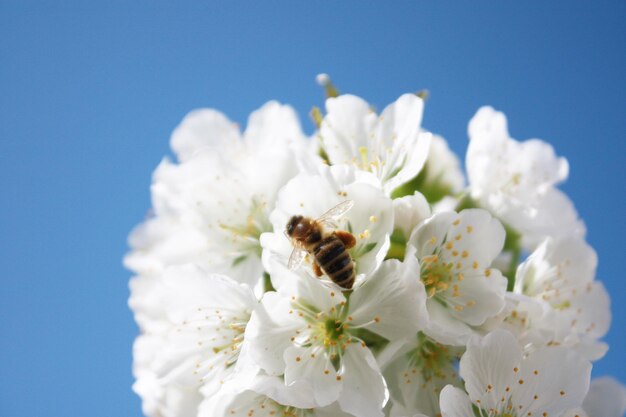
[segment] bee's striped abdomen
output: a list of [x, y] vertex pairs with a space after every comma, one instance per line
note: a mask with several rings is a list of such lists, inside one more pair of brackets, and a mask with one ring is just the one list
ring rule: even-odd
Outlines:
[[330, 235], [322, 240], [315, 247], [313, 253], [317, 262], [322, 269], [329, 277], [333, 282], [345, 289], [351, 289], [355, 278], [353, 262], [342, 241], [334, 235]]

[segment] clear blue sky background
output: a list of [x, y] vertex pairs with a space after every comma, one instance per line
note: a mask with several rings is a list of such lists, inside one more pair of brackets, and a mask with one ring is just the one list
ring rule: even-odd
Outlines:
[[2, 264], [0, 295], [0, 417], [140, 416], [140, 402], [131, 390], [131, 346], [137, 330], [127, 306], [129, 272], [121, 266], [128, 231], [141, 220], [149, 207], [150, 174], [168, 150], [169, 133], [189, 110], [204, 106], [216, 107], [243, 124], [248, 113], [271, 98], [292, 104], [303, 116], [308, 132], [313, 128], [306, 115], [311, 106], [322, 104], [322, 95], [313, 78], [319, 72], [329, 72], [342, 91], [359, 94], [381, 108], [403, 92], [430, 89], [424, 125], [448, 138], [454, 150], [465, 155], [467, 122], [480, 105], [490, 104], [508, 113], [514, 138], [541, 137], [551, 142], [571, 163], [571, 176], [565, 187], [588, 226], [588, 239], [600, 255], [599, 275], [613, 296], [613, 327], [607, 338], [611, 352], [593, 368], [596, 375], [612, 374], [626, 382], [625, 201], [624, 197], [626, 114], [626, 2], [487, 1], [483, 2], [421, 1], [376, 2], [360, 1], [182, 2], [148, 1], [69, 4], [0, 0], [0, 257]]

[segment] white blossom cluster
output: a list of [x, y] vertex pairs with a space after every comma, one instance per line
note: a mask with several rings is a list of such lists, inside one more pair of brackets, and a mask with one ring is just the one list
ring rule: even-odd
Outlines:
[[[339, 94], [326, 77], [321, 77], [328, 94], [324, 111], [315, 108], [312, 114], [318, 128], [310, 139], [303, 132], [292, 108], [271, 101], [250, 115], [245, 131], [217, 110], [205, 109], [190, 112], [172, 134], [171, 145], [177, 160], [164, 159], [153, 174], [151, 215], [131, 233], [126, 265], [134, 272], [129, 303], [141, 331], [134, 346], [134, 390], [142, 397], [144, 414], [153, 417], [350, 417], [559, 417], [620, 417], [626, 408], [626, 389], [612, 378], [590, 380], [592, 362], [603, 357], [608, 347], [601, 340], [610, 325], [609, 296], [596, 276], [597, 254], [585, 241], [585, 227], [569, 198], [557, 186], [568, 177], [568, 162], [540, 139], [518, 141], [510, 137], [505, 116], [491, 107], [481, 107], [469, 123], [469, 145], [465, 159], [466, 175], [444, 139], [421, 127], [424, 100], [420, 94], [404, 94], [378, 114], [363, 98]], [[298, 214], [314, 221], [348, 200], [351, 208], [321, 228], [326, 236], [342, 231], [353, 236], [356, 244], [345, 246], [356, 274], [352, 288], [341, 287], [315, 265], [317, 256], [310, 250], [296, 268], [288, 263], [295, 244], [284, 232], [291, 217]]]

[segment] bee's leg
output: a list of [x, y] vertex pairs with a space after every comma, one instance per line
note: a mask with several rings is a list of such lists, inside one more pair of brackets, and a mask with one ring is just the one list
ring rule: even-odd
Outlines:
[[334, 232], [337, 237], [342, 241], [346, 248], [346, 249], [350, 249], [354, 247], [356, 243], [356, 240], [354, 236], [350, 233], [346, 231], [339, 230]]
[[319, 265], [315, 260], [313, 263], [313, 272], [317, 275], [315, 276], [319, 277], [323, 275], [323, 271], [322, 271], [320, 266]]

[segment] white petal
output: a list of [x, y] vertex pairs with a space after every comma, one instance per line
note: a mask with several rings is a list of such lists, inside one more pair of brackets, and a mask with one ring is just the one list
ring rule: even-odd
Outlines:
[[442, 415], [442, 417], [475, 417], [472, 408], [472, 404], [467, 394], [460, 389], [452, 386], [453, 385], [448, 385], [441, 391], [440, 400], [440, 404]]
[[196, 415], [198, 407], [203, 398], [197, 390], [191, 390], [186, 387], [175, 385], [164, 386], [155, 375], [145, 375], [137, 376], [137, 380], [133, 385], [133, 389], [142, 399], [142, 410], [145, 415], [151, 417], [177, 417], [185, 415]]
[[343, 356], [343, 386], [339, 400], [339, 404], [342, 410], [360, 417], [383, 417], [382, 409], [388, 397], [387, 390], [382, 376], [375, 359], [367, 347], [364, 347], [359, 344], [350, 344], [346, 349]]
[[[436, 350], [424, 350], [424, 346], [419, 337], [412, 343], [408, 344], [406, 350], [399, 353], [396, 358], [383, 372], [390, 391], [393, 407], [390, 413], [390, 417], [412, 415], [418, 412], [431, 416], [440, 414], [439, 398], [442, 389], [447, 385], [463, 386], [455, 368], [456, 362], [453, 348], [444, 346], [433, 348]], [[447, 365], [442, 356], [436, 369], [428, 365], [423, 367], [415, 363], [416, 355], [424, 355], [423, 358], [430, 353], [434, 359], [446, 354], [449, 358]]]
[[285, 365], [283, 358], [284, 351], [292, 345], [290, 339], [295, 330], [305, 326], [296, 314], [290, 313], [292, 307], [289, 299], [274, 292], [269, 292], [264, 294], [260, 307], [253, 314], [246, 328], [245, 338], [250, 344], [250, 353], [256, 362], [270, 375], [280, 375], [284, 373]]
[[308, 388], [312, 395], [317, 406], [326, 406], [339, 399], [341, 388], [343, 383], [337, 379], [337, 374], [330, 361], [321, 349], [313, 347], [305, 348], [291, 346], [285, 351], [284, 360], [286, 364], [285, 373], [285, 384], [289, 385], [294, 384], [301, 383]]
[[429, 204], [423, 195], [417, 191], [412, 195], [399, 198], [393, 200], [394, 216], [394, 228], [402, 231], [406, 239], [408, 239], [415, 227], [419, 225], [423, 221], [431, 216], [431, 212]]
[[[451, 310], [451, 314], [458, 319], [472, 326], [478, 326], [484, 324], [487, 319], [494, 317], [502, 311], [505, 305], [504, 297], [506, 292], [507, 280], [497, 269], [491, 269], [488, 278], [484, 273], [474, 275], [470, 273], [466, 274], [463, 281], [459, 281], [450, 287], [445, 293], [443, 297]], [[458, 290], [455, 294], [455, 285]]]
[[440, 302], [430, 298], [426, 303], [429, 316], [429, 321], [428, 328], [424, 331], [428, 336], [442, 343], [454, 346], [461, 346], [466, 344], [470, 336], [476, 332], [468, 325], [462, 321], [456, 319], [448, 308], [444, 307]]
[[460, 167], [460, 162], [457, 156], [449, 148], [445, 139], [438, 135], [432, 135], [428, 157], [425, 166], [426, 166], [425, 173], [426, 174], [425, 181], [428, 184], [435, 184], [446, 187], [453, 193], [459, 193], [464, 187], [465, 183], [465, 179]]
[[208, 305], [212, 310], [224, 307], [231, 311], [252, 311], [256, 305], [256, 299], [249, 286], [240, 284], [227, 276], [207, 273], [194, 265], [186, 265], [169, 267], [163, 272], [162, 279], [168, 294], [168, 314], [171, 321], [177, 323], [185, 319], [191, 311], [201, 308], [206, 309]]
[[470, 397], [474, 401], [480, 400], [481, 406], [486, 409], [497, 408], [501, 405], [500, 398], [508, 396], [507, 387], [514, 387], [517, 383], [515, 379], [515, 369], [519, 370], [522, 360], [522, 352], [515, 338], [511, 333], [501, 330], [497, 330], [482, 338], [477, 336], [472, 337], [467, 346], [467, 350], [460, 361], [460, 373]]
[[488, 212], [482, 209], [468, 209], [460, 212], [458, 217], [459, 223], [450, 227], [448, 240], [454, 243], [454, 248], [459, 254], [461, 258], [456, 260], [465, 263], [472, 264], [475, 260], [481, 268], [488, 268], [496, 257], [502, 250], [504, 243], [506, 233], [501, 223]]
[[351, 95], [342, 95], [338, 97], [327, 99], [326, 104], [327, 114], [324, 118], [320, 130], [323, 146], [332, 164], [350, 163], [359, 154], [359, 147], [367, 147], [369, 138], [376, 120], [376, 116], [371, 110], [367, 102], [358, 97]]
[[414, 94], [404, 94], [382, 112], [377, 126], [375, 139], [370, 141], [368, 148], [386, 162], [382, 171], [382, 178], [385, 183], [385, 191], [388, 195], [397, 187], [415, 177], [421, 170], [427, 158], [431, 139], [429, 134], [420, 134], [420, 127], [424, 105], [423, 100]]
[[301, 129], [298, 117], [293, 108], [287, 105], [283, 105], [275, 101], [270, 101], [254, 112], [250, 115], [244, 135], [245, 140], [250, 147], [252, 152], [258, 151], [263, 152], [270, 148], [283, 147], [287, 146], [291, 143], [305, 140]]
[[267, 396], [280, 404], [293, 406], [298, 408], [307, 409], [316, 407], [315, 396], [311, 386], [307, 381], [302, 380], [296, 381], [286, 386], [283, 377], [274, 377], [261, 374], [244, 385], [253, 391]]
[[422, 223], [412, 234], [409, 239], [409, 243], [416, 249], [416, 256], [420, 259], [425, 256], [433, 254], [436, 248], [442, 244], [448, 232], [448, 230], [453, 221], [457, 218], [457, 214], [452, 212], [445, 212], [436, 214]]
[[626, 387], [611, 377], [601, 377], [593, 380], [588, 393], [583, 403], [584, 410], [592, 417], [598, 416], [605, 417], [622, 417], [626, 411]]
[[255, 417], [267, 417], [278, 416], [282, 407], [272, 401], [268, 401], [268, 397], [249, 390], [237, 393], [221, 392], [215, 396], [210, 397], [201, 404], [198, 417], [249, 417], [252, 415]]
[[582, 408], [578, 407], [579, 408], [572, 409], [565, 412], [561, 417], [589, 417], [587, 414]]
[[572, 315], [575, 321], [575, 325], [580, 333], [596, 338], [603, 337], [608, 331], [611, 322], [610, 299], [607, 291], [601, 282], [597, 281], [587, 285], [583, 290], [578, 292], [571, 300], [572, 308]]
[[562, 289], [574, 285], [590, 283], [594, 278], [597, 265], [597, 254], [580, 236], [568, 236], [562, 239], [548, 238], [539, 246], [519, 268], [516, 277], [516, 292], [534, 296], [552, 289]]
[[337, 290], [336, 286], [330, 285], [319, 279], [306, 274], [297, 274], [280, 265], [276, 265], [273, 274], [272, 281], [278, 284], [278, 291], [285, 298], [302, 301], [322, 312], [331, 310], [332, 308], [345, 301], [345, 297], [340, 290]]
[[512, 390], [512, 398], [513, 404], [524, 406], [524, 414], [531, 412], [535, 415], [542, 415], [546, 413], [550, 415], [558, 415], [564, 411], [581, 405], [583, 399], [588, 392], [591, 369], [591, 364], [581, 356], [570, 350], [558, 347], [539, 349], [525, 359], [520, 371], [516, 376], [515, 389]]
[[188, 114], [174, 131], [171, 138], [171, 146], [180, 161], [188, 160], [195, 152], [208, 146], [218, 148], [232, 148], [237, 146], [240, 139], [239, 129], [236, 124], [232, 122], [222, 113], [212, 109], [201, 109], [192, 111]]
[[354, 326], [369, 322], [366, 328], [392, 341], [411, 338], [420, 330], [425, 328], [428, 319], [425, 302], [426, 296], [423, 285], [419, 282], [419, 266], [414, 257], [403, 264], [396, 260], [385, 261], [374, 275], [360, 287], [355, 289], [350, 298], [350, 312]]

